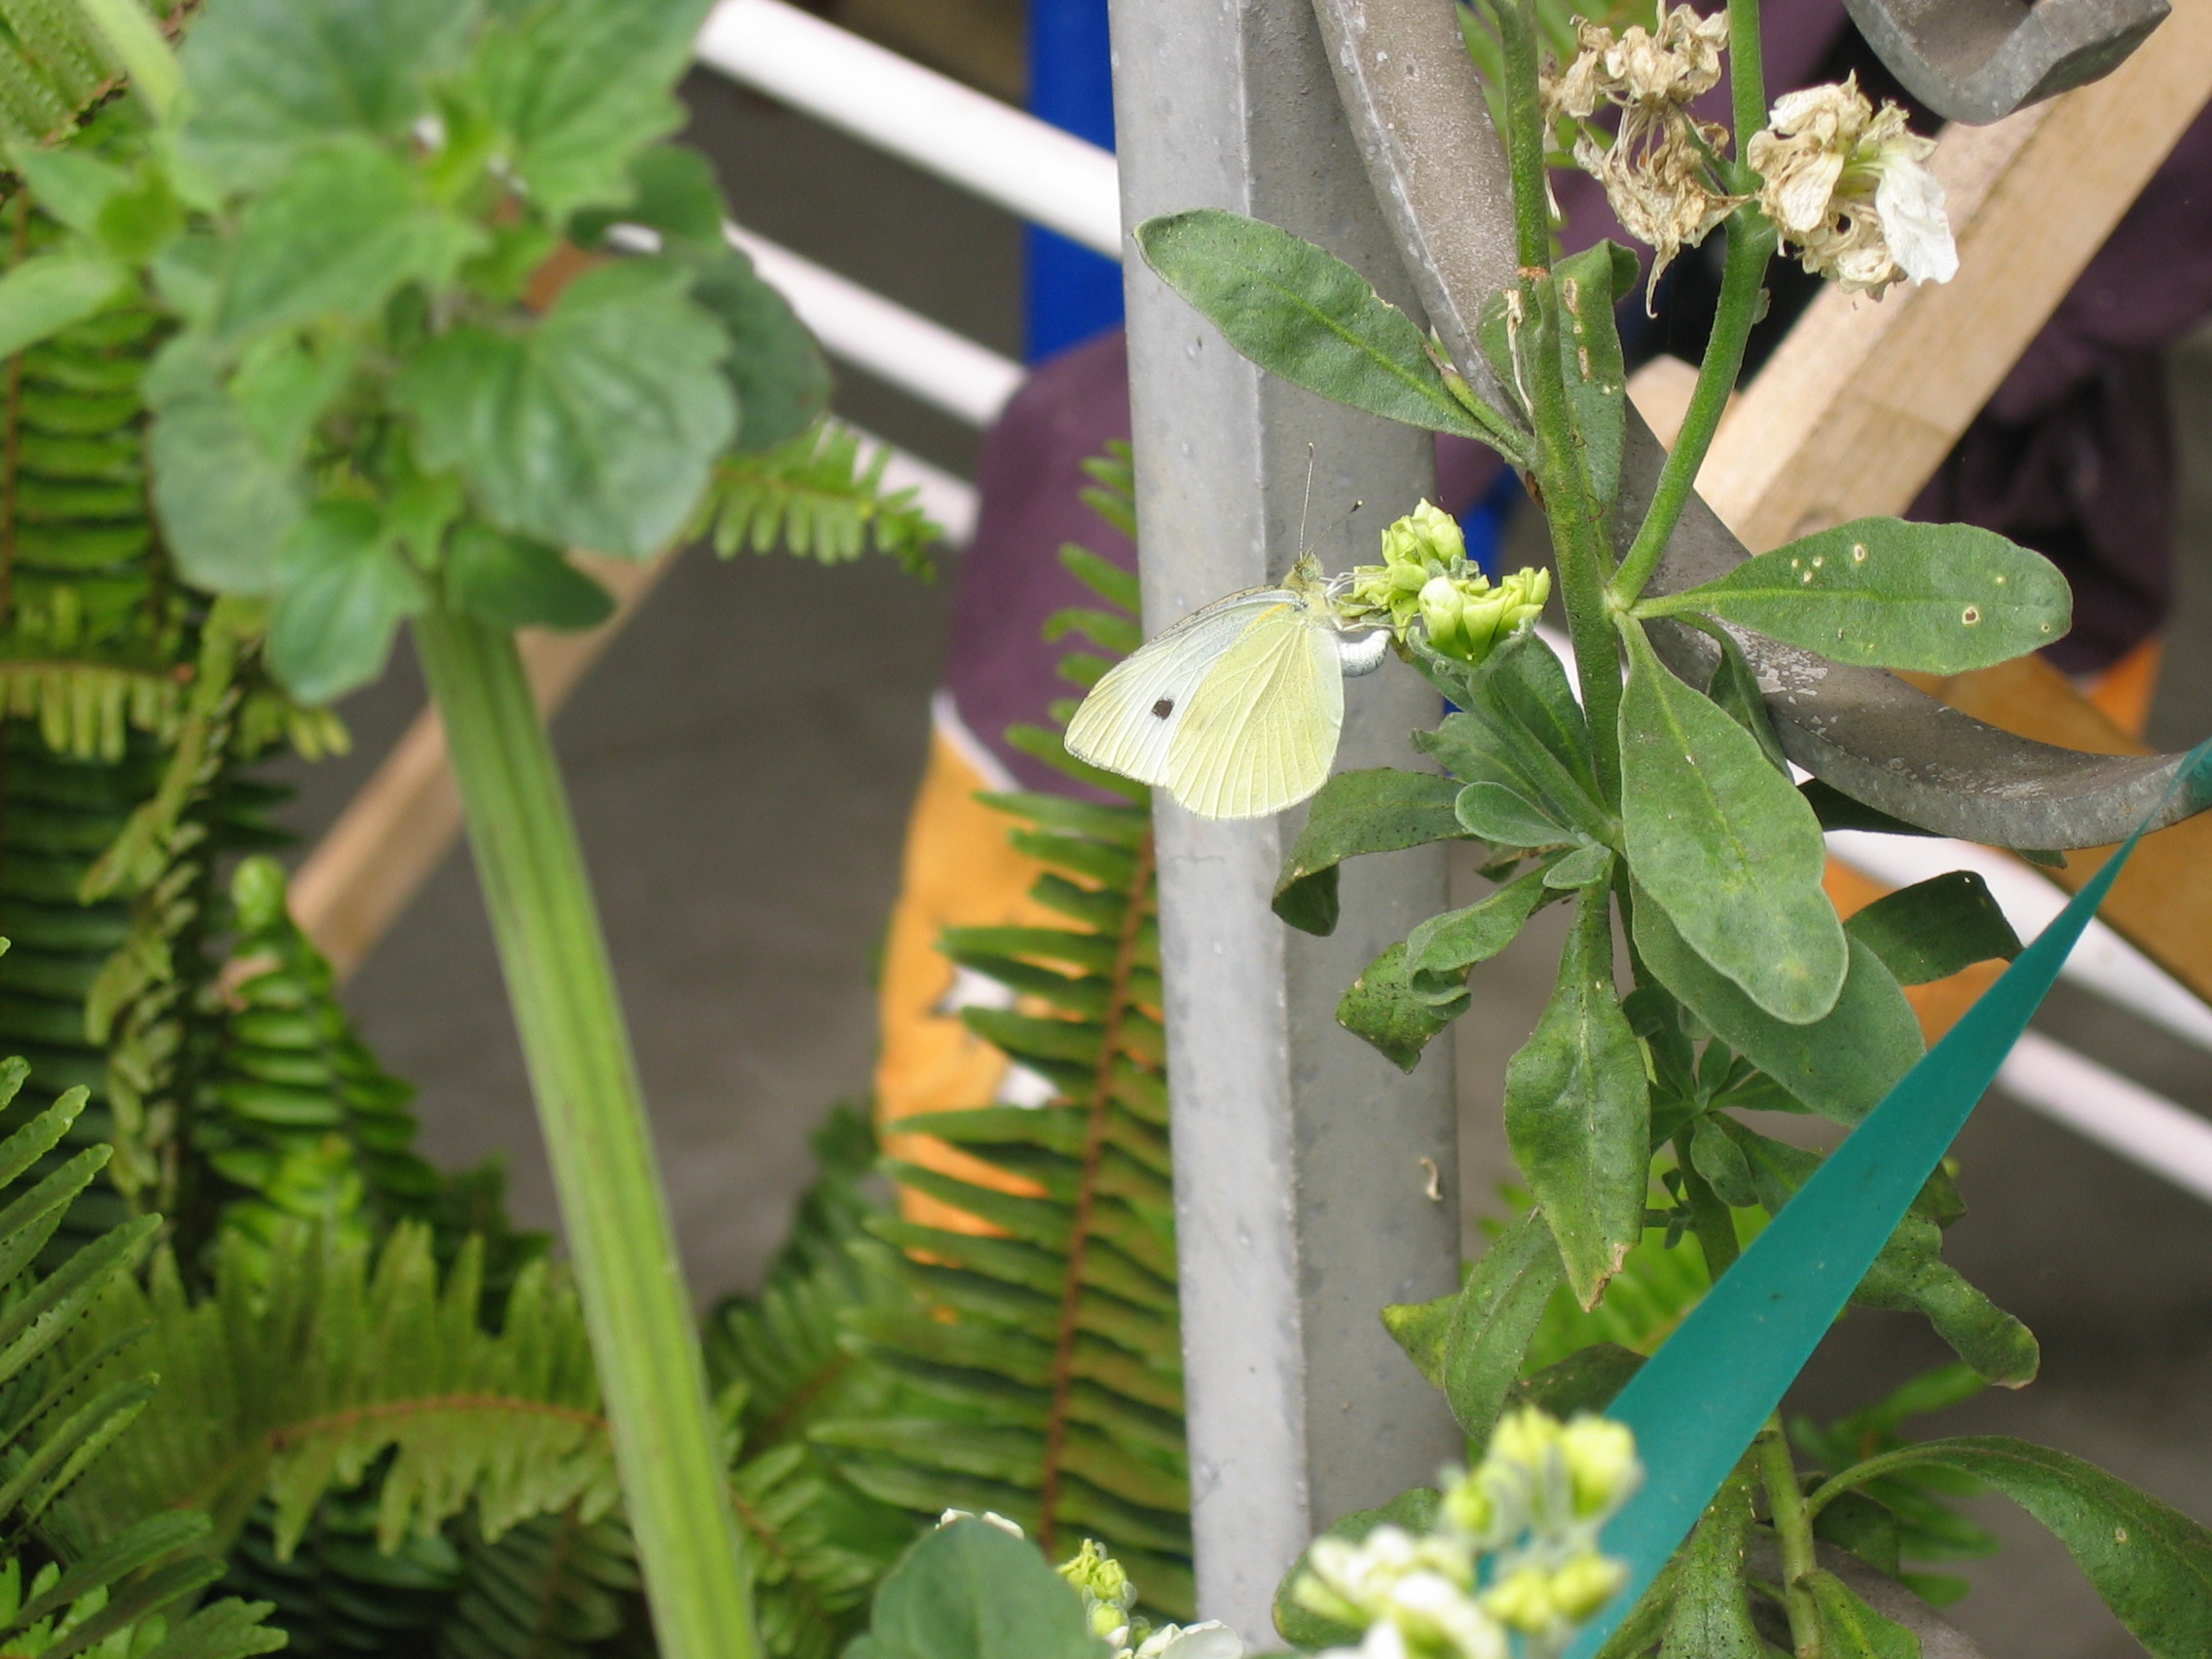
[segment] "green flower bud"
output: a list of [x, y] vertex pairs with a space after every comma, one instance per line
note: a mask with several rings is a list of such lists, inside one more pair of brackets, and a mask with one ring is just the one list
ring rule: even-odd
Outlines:
[[[1134, 1602], [1136, 1591], [1124, 1568], [1108, 1555], [1094, 1540], [1086, 1539], [1077, 1555], [1059, 1566], [1057, 1571], [1075, 1588], [1094, 1598], [1096, 1602], [1120, 1614]], [[1117, 1616], [1112, 1623], [1117, 1626], [1123, 1621]]]
[[1531, 1565], [1520, 1567], [1493, 1585], [1482, 1599], [1483, 1607], [1501, 1622], [1524, 1633], [1538, 1634], [1551, 1630], [1559, 1616], [1553, 1596], [1551, 1575]]
[[1539, 1470], [1549, 1453], [1562, 1437], [1563, 1427], [1558, 1420], [1535, 1407], [1508, 1413], [1496, 1425], [1486, 1453], [1485, 1462], [1507, 1462], [1531, 1470]]
[[1567, 1423], [1558, 1442], [1571, 1479], [1575, 1515], [1583, 1520], [1608, 1513], [1631, 1492], [1641, 1474], [1631, 1431], [1622, 1424], [1585, 1414]]
[[1592, 1551], [1568, 1562], [1551, 1574], [1548, 1595], [1558, 1617], [1578, 1624], [1592, 1618], [1620, 1588], [1626, 1577], [1625, 1564], [1609, 1560]]
[[1424, 571], [1431, 565], [1452, 570], [1465, 560], [1465, 541], [1460, 527], [1451, 515], [1424, 499], [1410, 513], [1394, 522], [1382, 534], [1382, 552], [1386, 567], [1408, 566]]

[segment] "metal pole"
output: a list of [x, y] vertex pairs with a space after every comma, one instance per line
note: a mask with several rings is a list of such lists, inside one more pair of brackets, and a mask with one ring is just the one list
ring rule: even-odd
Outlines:
[[[1381, 1306], [1443, 1295], [1457, 1283], [1456, 1131], [1449, 1059], [1433, 1057], [1409, 1079], [1335, 1023], [1334, 1004], [1370, 958], [1446, 902], [1442, 849], [1400, 854], [1346, 868], [1341, 929], [1326, 940], [1287, 931], [1267, 904], [1299, 815], [1249, 824], [1204, 824], [1161, 799], [1158, 829], [1195, 1534], [1200, 1609], [1265, 1643], [1276, 1581], [1317, 1529], [1434, 1476], [1462, 1446], [1443, 1404], [1380, 1326]], [[1297, 554], [1309, 451], [1313, 453], [1311, 523], [1329, 568], [1374, 557], [1380, 528], [1434, 486], [1429, 436], [1345, 410], [1268, 378], [1238, 356], [1126, 248], [1124, 263], [1146, 624], [1154, 631], [1222, 594], [1280, 577]], [[1266, 218], [1331, 248], [1410, 310], [1414, 300], [1344, 118], [1308, 0], [1112, 0], [1124, 225], [1168, 210], [1213, 204]], [[1416, 763], [1406, 735], [1436, 717], [1434, 693], [1396, 668], [1349, 685], [1342, 768]]]

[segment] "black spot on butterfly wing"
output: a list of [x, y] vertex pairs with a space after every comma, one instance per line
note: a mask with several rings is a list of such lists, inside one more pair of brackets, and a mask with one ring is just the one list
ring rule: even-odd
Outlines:
[[1151, 712], [1154, 717], [1161, 719], [1165, 719], [1173, 713], [1174, 703], [1171, 698], [1161, 697], [1152, 707]]

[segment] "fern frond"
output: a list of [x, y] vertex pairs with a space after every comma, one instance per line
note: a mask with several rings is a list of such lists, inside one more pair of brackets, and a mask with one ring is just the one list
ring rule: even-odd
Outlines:
[[572, 1511], [528, 1519], [492, 1541], [466, 1521], [460, 1526], [461, 1588], [454, 1610], [438, 1629], [437, 1651], [442, 1659], [582, 1659], [595, 1645], [610, 1640], [638, 1615], [637, 1597], [642, 1583], [628, 1532], [612, 1516], [586, 1524]]
[[760, 453], [728, 455], [719, 463], [693, 534], [709, 534], [717, 552], [726, 557], [745, 547], [761, 554], [779, 546], [829, 565], [850, 561], [869, 550], [893, 556], [913, 574], [934, 574], [930, 554], [944, 534], [921, 509], [913, 488], [884, 494], [882, 480], [892, 451], [883, 445], [863, 461], [860, 435], [827, 418], [784, 444]]
[[274, 1503], [274, 1555], [288, 1558], [326, 1492], [356, 1487], [378, 1459], [391, 1454], [378, 1495], [377, 1542], [387, 1550], [432, 1530], [473, 1502], [489, 1536], [529, 1516], [575, 1507], [587, 1521], [605, 1515], [617, 1496], [612, 1462], [580, 1312], [571, 1288], [535, 1263], [516, 1279], [500, 1333], [482, 1329], [480, 1251], [466, 1247], [440, 1283], [427, 1227], [401, 1223], [372, 1264], [366, 1242], [296, 1227], [265, 1257], [233, 1235], [221, 1242], [213, 1293], [196, 1303], [187, 1295], [173, 1254], [162, 1253], [146, 1288], [127, 1279], [109, 1287], [83, 1340], [142, 1323], [153, 1329], [136, 1355], [165, 1378], [164, 1410], [139, 1419], [79, 1484], [69, 1505], [92, 1530], [166, 1506], [201, 1507], [215, 1518], [217, 1542], [228, 1542], [264, 1494]]

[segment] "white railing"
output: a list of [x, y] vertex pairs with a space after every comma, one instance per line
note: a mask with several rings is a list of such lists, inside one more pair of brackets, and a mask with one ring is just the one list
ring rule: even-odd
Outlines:
[[[1112, 154], [778, 0], [721, 0], [698, 37], [698, 59], [732, 79], [1110, 257], [1121, 258], [1119, 185]], [[1023, 371], [1011, 360], [749, 231], [730, 234], [834, 355], [977, 427], [989, 425], [1018, 385]], [[2212, 1202], [2212, 1122], [2033, 1031], [2021, 1040], [2000, 1074], [1999, 1087], [2022, 1104]], [[1837, 857], [1894, 887], [1957, 868], [1976, 869], [2023, 939], [2041, 930], [2066, 901], [2046, 883], [2005, 854], [1953, 841], [1837, 832], [1829, 840]], [[2063, 977], [2203, 1049], [2212, 1050], [2212, 1010], [2101, 922], [2092, 922], [2063, 970]], [[977, 502], [972, 486], [896, 451], [887, 478], [919, 487], [924, 504], [961, 542], [973, 532]]]
[[988, 427], [1021, 383], [1025, 372], [1019, 364], [858, 283], [739, 226], [727, 225], [724, 230], [731, 243], [748, 253], [760, 276], [781, 292], [828, 351], [977, 428]]
[[779, 0], [721, 0], [703, 26], [694, 50], [701, 62], [774, 99], [1106, 255], [1121, 257], [1119, 172], [1111, 153]]

